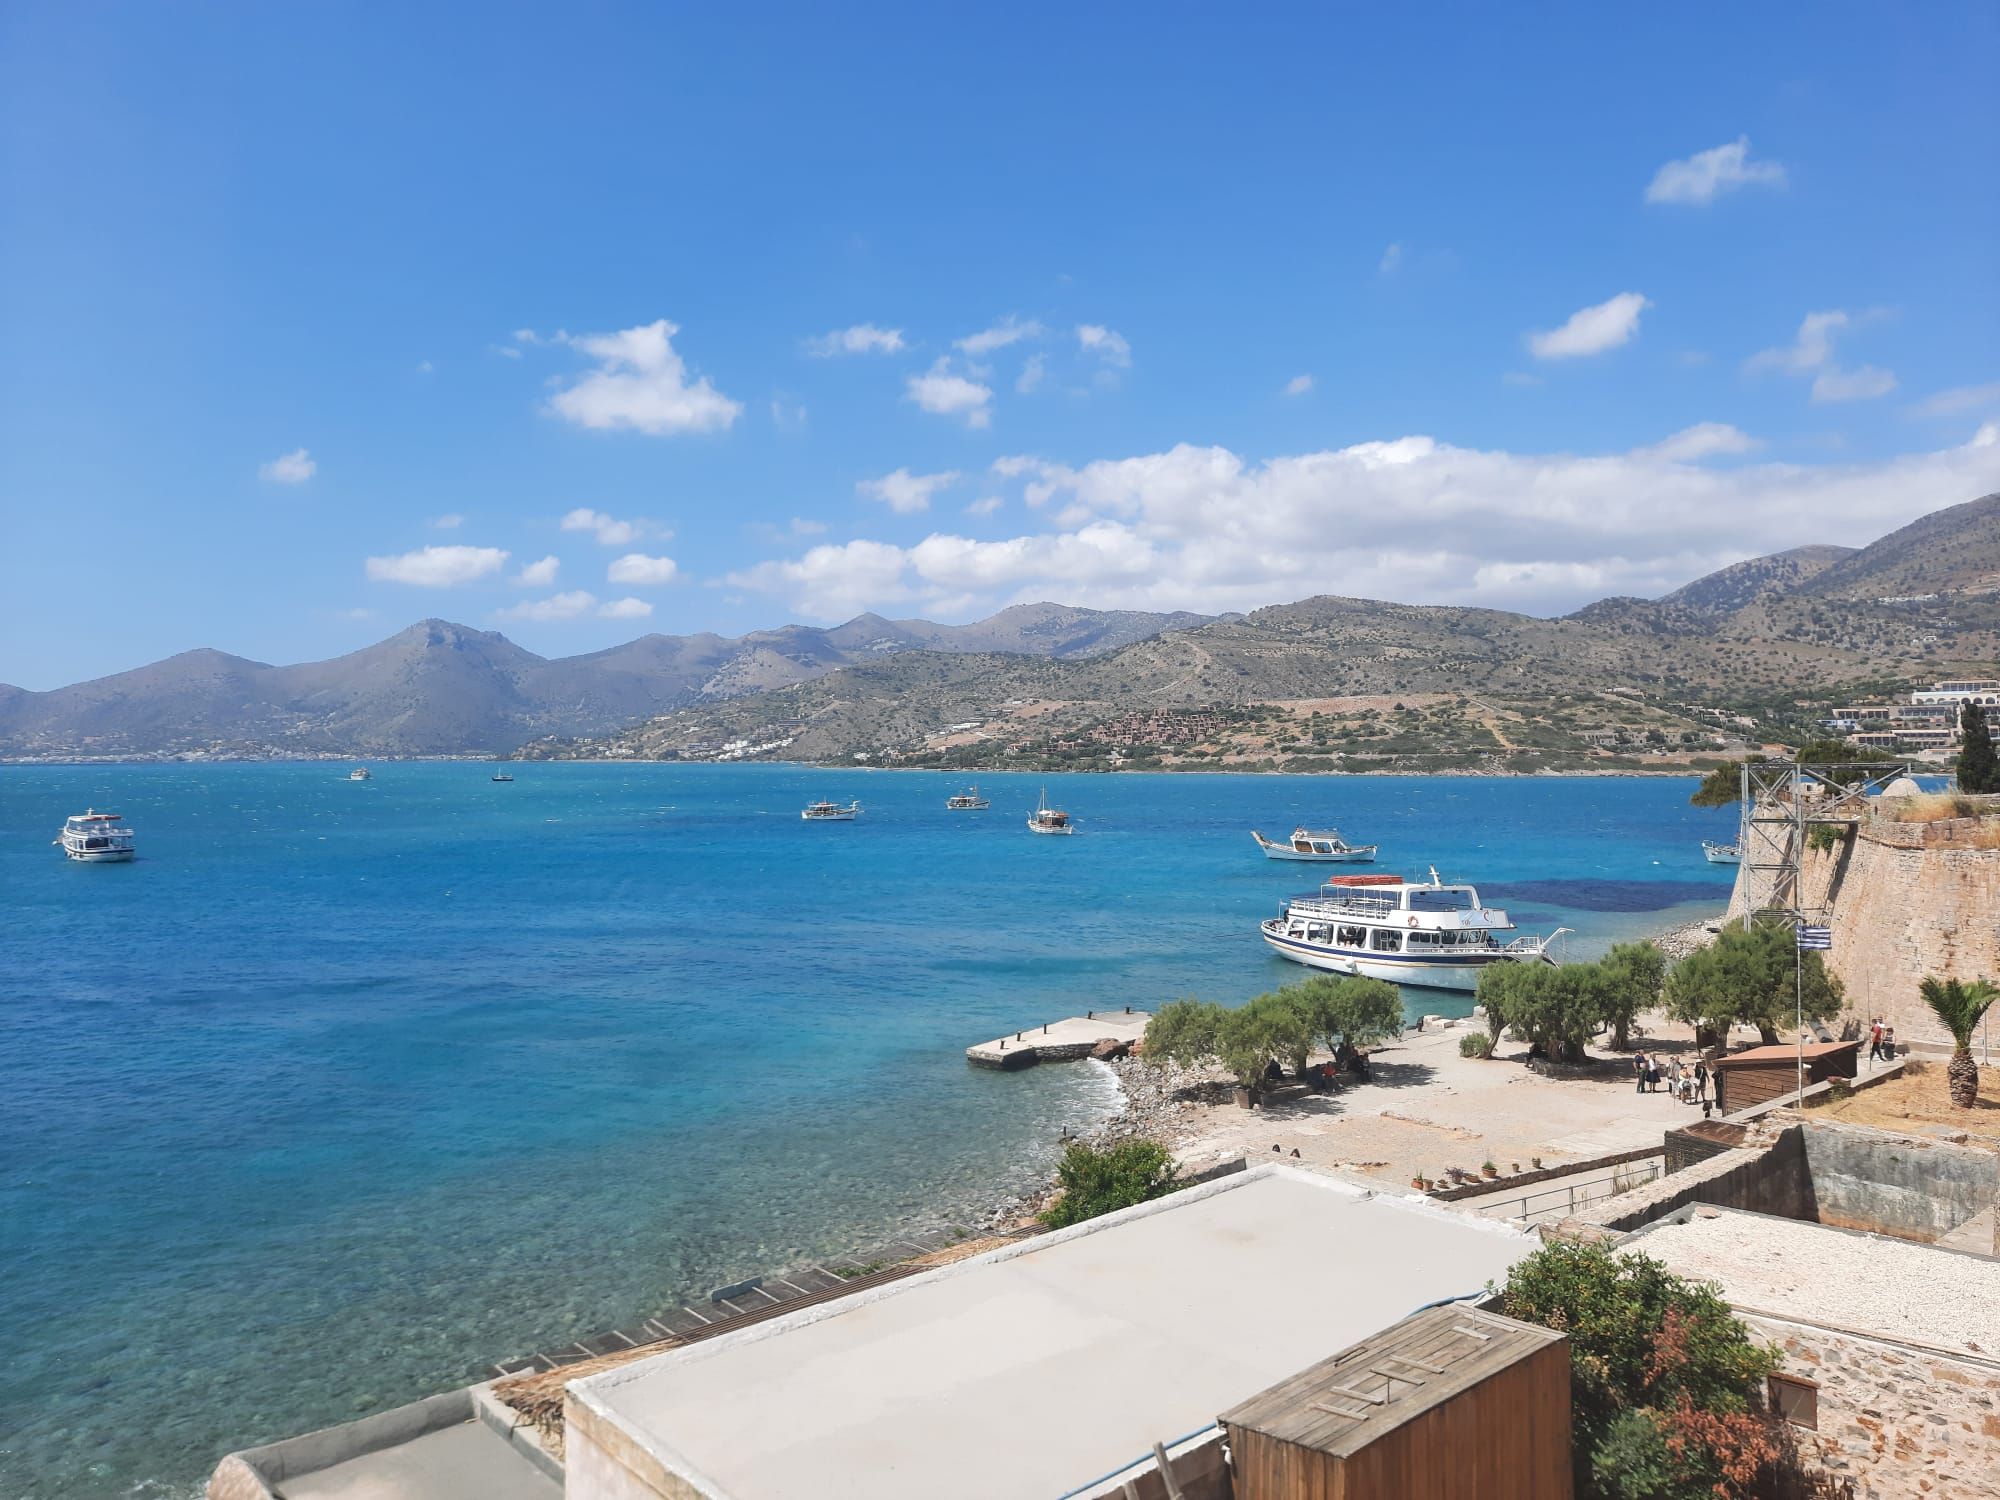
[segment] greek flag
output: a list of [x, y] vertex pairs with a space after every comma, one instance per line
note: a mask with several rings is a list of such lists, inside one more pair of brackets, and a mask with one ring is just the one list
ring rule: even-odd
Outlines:
[[1797, 947], [1799, 951], [1831, 951], [1831, 927], [1800, 924], [1796, 930]]

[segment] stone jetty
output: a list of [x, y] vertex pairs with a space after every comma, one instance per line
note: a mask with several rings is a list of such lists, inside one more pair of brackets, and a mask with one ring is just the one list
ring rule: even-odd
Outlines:
[[1142, 1036], [1150, 1019], [1150, 1013], [1129, 1008], [1097, 1011], [1036, 1026], [965, 1049], [970, 1063], [1011, 1071], [1046, 1061], [1069, 1060], [1089, 1056], [1101, 1041], [1113, 1041], [1128, 1047]]

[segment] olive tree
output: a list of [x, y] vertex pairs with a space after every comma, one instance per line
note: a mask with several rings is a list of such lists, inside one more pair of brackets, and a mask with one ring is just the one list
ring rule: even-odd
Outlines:
[[1668, 974], [1664, 991], [1665, 1009], [1676, 1019], [1726, 1036], [1731, 1025], [1753, 1025], [1766, 1045], [1779, 1042], [1779, 1027], [1790, 1024], [1799, 1012], [1808, 1021], [1828, 1019], [1841, 1011], [1844, 991], [1840, 980], [1827, 971], [1819, 952], [1798, 953], [1794, 929], [1780, 914], [1766, 913], [1747, 930], [1732, 923], [1713, 944], [1680, 960]]
[[1615, 944], [1598, 965], [1604, 980], [1602, 1022], [1612, 1029], [1610, 1045], [1614, 1050], [1626, 1050], [1630, 1044], [1630, 1027], [1637, 1014], [1660, 1005], [1667, 962], [1664, 952], [1652, 941]]

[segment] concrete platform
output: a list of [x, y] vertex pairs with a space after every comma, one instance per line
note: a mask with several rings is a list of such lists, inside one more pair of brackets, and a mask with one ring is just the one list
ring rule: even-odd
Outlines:
[[494, 1430], [476, 1419], [429, 1433], [399, 1446], [363, 1455], [284, 1481], [274, 1493], [282, 1500], [560, 1500], [562, 1487], [528, 1463]]
[[1091, 1012], [1082, 1017], [1072, 1017], [1028, 1028], [1016, 1034], [966, 1048], [968, 1062], [1011, 1071], [1045, 1061], [1069, 1060], [1087, 1056], [1097, 1042], [1108, 1037], [1130, 1043], [1142, 1037], [1151, 1013], [1126, 1008]]

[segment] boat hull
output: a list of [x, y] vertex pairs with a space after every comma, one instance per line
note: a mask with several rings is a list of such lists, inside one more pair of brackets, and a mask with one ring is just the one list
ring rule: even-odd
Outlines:
[[1377, 955], [1289, 937], [1279, 930], [1281, 923], [1265, 923], [1262, 930], [1263, 940], [1284, 958], [1305, 966], [1339, 974], [1382, 979], [1405, 986], [1467, 992], [1475, 990], [1481, 973], [1492, 964], [1532, 961], [1532, 955], [1500, 952], [1419, 958]]
[[78, 862], [97, 863], [128, 862], [135, 858], [135, 850], [131, 848], [121, 848], [93, 850], [71, 848], [65, 845], [63, 852], [67, 858]]
[[1354, 846], [1344, 850], [1328, 852], [1302, 852], [1291, 846], [1266, 839], [1253, 831], [1253, 837], [1267, 858], [1280, 861], [1319, 863], [1374, 863], [1379, 846]]
[[1721, 865], [1738, 865], [1741, 861], [1740, 851], [1704, 844], [1705, 856], [1708, 862]]
[[1027, 825], [1030, 832], [1038, 835], [1051, 836], [1067, 836], [1073, 834], [1075, 828], [1071, 825], [1055, 826], [1042, 826], [1030, 819]]

